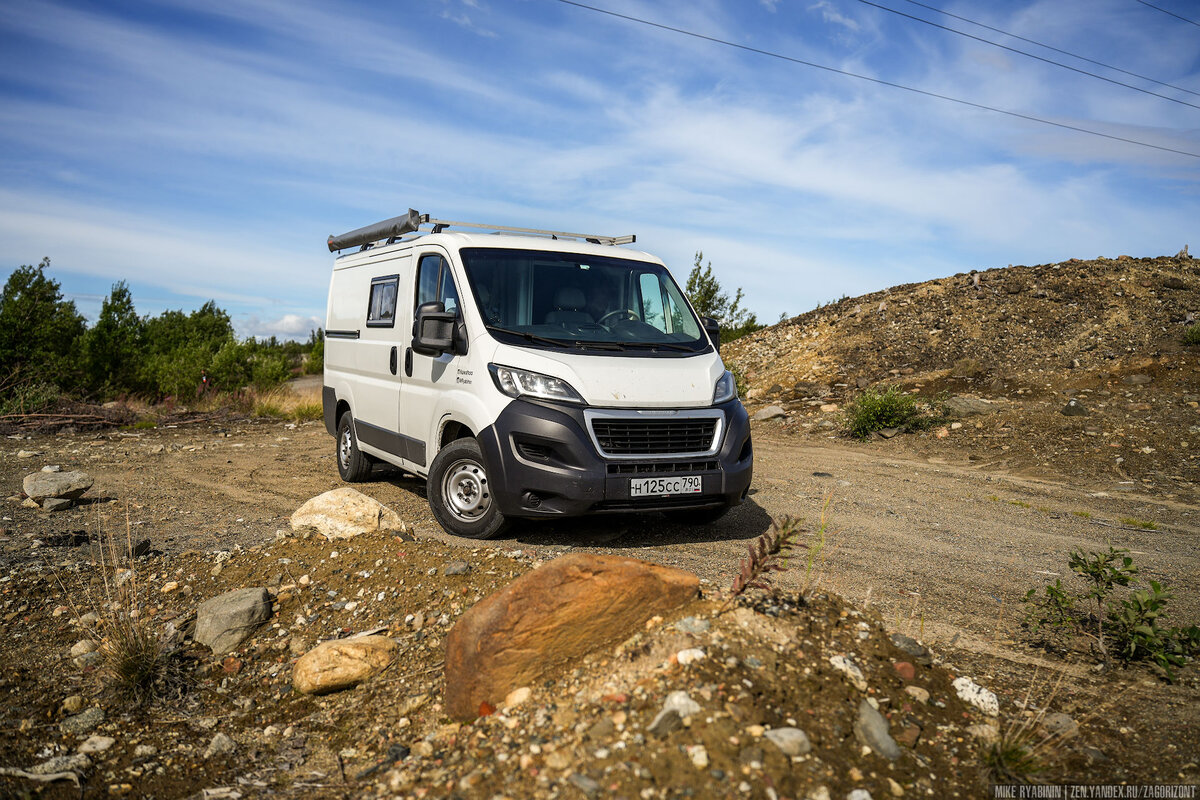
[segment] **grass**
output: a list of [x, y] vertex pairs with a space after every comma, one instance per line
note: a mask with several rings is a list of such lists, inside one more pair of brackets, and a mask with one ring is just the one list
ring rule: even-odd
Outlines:
[[1159, 526], [1156, 522], [1148, 520], [1143, 520], [1132, 517], [1125, 517], [1120, 520], [1122, 524], [1146, 530], [1158, 530]]
[[829, 529], [829, 511], [833, 498], [832, 491], [826, 498], [822, 506], [818, 526], [808, 544], [808, 554], [806, 559], [804, 577], [801, 593], [806, 596], [820, 583], [820, 579], [824, 572], [824, 567], [827, 555], [827, 546], [831, 533]]
[[1182, 343], [1187, 346], [1200, 346], [1200, 323], [1196, 323], [1186, 328], [1182, 337]]
[[1008, 503], [1012, 505], [1027, 509], [1032, 508], [1032, 505], [1023, 501], [1017, 500], [1009, 500]]
[[1088, 520], [1092, 519], [1092, 515], [1089, 511], [1084, 511], [1076, 510], [1071, 512], [1075, 516]]

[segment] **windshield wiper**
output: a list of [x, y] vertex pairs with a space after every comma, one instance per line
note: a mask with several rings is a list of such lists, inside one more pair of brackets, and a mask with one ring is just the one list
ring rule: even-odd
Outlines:
[[539, 343], [563, 348], [571, 346], [571, 343], [561, 340], [539, 336], [535, 334], [498, 327], [489, 327], [492, 331], [509, 334], [523, 338], [532, 343]]
[[602, 350], [623, 351], [625, 348], [625, 344], [620, 342], [587, 340], [573, 340], [572, 343], [581, 349], [589, 348]]

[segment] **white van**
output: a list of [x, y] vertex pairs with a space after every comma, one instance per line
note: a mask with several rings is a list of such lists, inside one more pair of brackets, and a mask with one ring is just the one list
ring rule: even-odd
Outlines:
[[[323, 397], [325, 427], [336, 437], [337, 467], [344, 481], [365, 481], [376, 462], [386, 462], [427, 479], [429, 503], [436, 519], [450, 533], [473, 538], [495, 537], [512, 518], [552, 518], [596, 512], [664, 512], [689, 522], [712, 522], [746, 497], [752, 477], [752, 446], [747, 415], [718, 353], [716, 321], [700, 321], [660, 259], [622, 247], [635, 237], [608, 237], [441, 221], [411, 212], [328, 240], [329, 250], [354, 250], [335, 259], [328, 298]], [[458, 232], [458, 228], [485, 229], [493, 233]]]

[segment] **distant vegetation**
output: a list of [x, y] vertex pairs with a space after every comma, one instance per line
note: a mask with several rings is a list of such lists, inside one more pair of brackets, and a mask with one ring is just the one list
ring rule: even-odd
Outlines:
[[712, 273], [712, 264], [703, 265], [703, 253], [697, 251], [693, 268], [689, 274], [685, 289], [688, 299], [698, 314], [717, 319], [721, 325], [721, 343], [727, 343], [767, 326], [758, 323], [756, 314], [741, 307], [743, 292], [739, 286], [732, 298], [722, 288], [718, 280]]
[[193, 312], [167, 311], [157, 316], [137, 316], [130, 291], [123, 280], [114, 284], [94, 325], [90, 329], [72, 301], [63, 299], [58, 282], [46, 276], [49, 258], [34, 266], [21, 266], [6, 280], [0, 303], [0, 415], [30, 413], [46, 408], [63, 395], [79, 399], [106, 400], [129, 395], [157, 401], [169, 397], [184, 401], [212, 393], [233, 393], [250, 386], [261, 391], [276, 386], [297, 372], [319, 373], [323, 365], [323, 331], [313, 331], [307, 343], [235, 338], [229, 315], [211, 300]]

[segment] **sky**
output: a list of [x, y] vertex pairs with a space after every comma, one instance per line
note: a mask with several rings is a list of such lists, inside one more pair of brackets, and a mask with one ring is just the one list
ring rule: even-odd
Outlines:
[[[682, 284], [699, 250], [725, 289], [744, 289], [743, 304], [767, 323], [841, 297], [978, 269], [1099, 257], [1172, 255], [1188, 243], [1200, 256], [1200, 27], [1133, 0], [926, 0], [926, 5], [1167, 84], [1136, 78], [982, 28], [905, 0], [877, 0], [886, 7], [1145, 89], [1142, 93], [939, 29], [857, 0], [588, 0], [599, 8], [739, 45], [734, 47], [551, 0], [431, 0], [378, 3], [311, 0], [128, 0], [120, 3], [7, 0], [0, 4], [0, 276], [49, 256], [50, 275], [93, 321], [114, 281], [126, 280], [140, 314], [196, 308], [211, 298], [231, 314], [238, 334], [303, 339], [322, 324], [332, 260], [325, 238], [414, 209], [438, 218], [613, 235], [635, 233], [636, 247], [662, 257]], [[797, 60], [1193, 155], [1172, 153], [984, 110], [801, 64]], [[1200, 22], [1193, 0], [1155, 0], [1164, 9]]]

